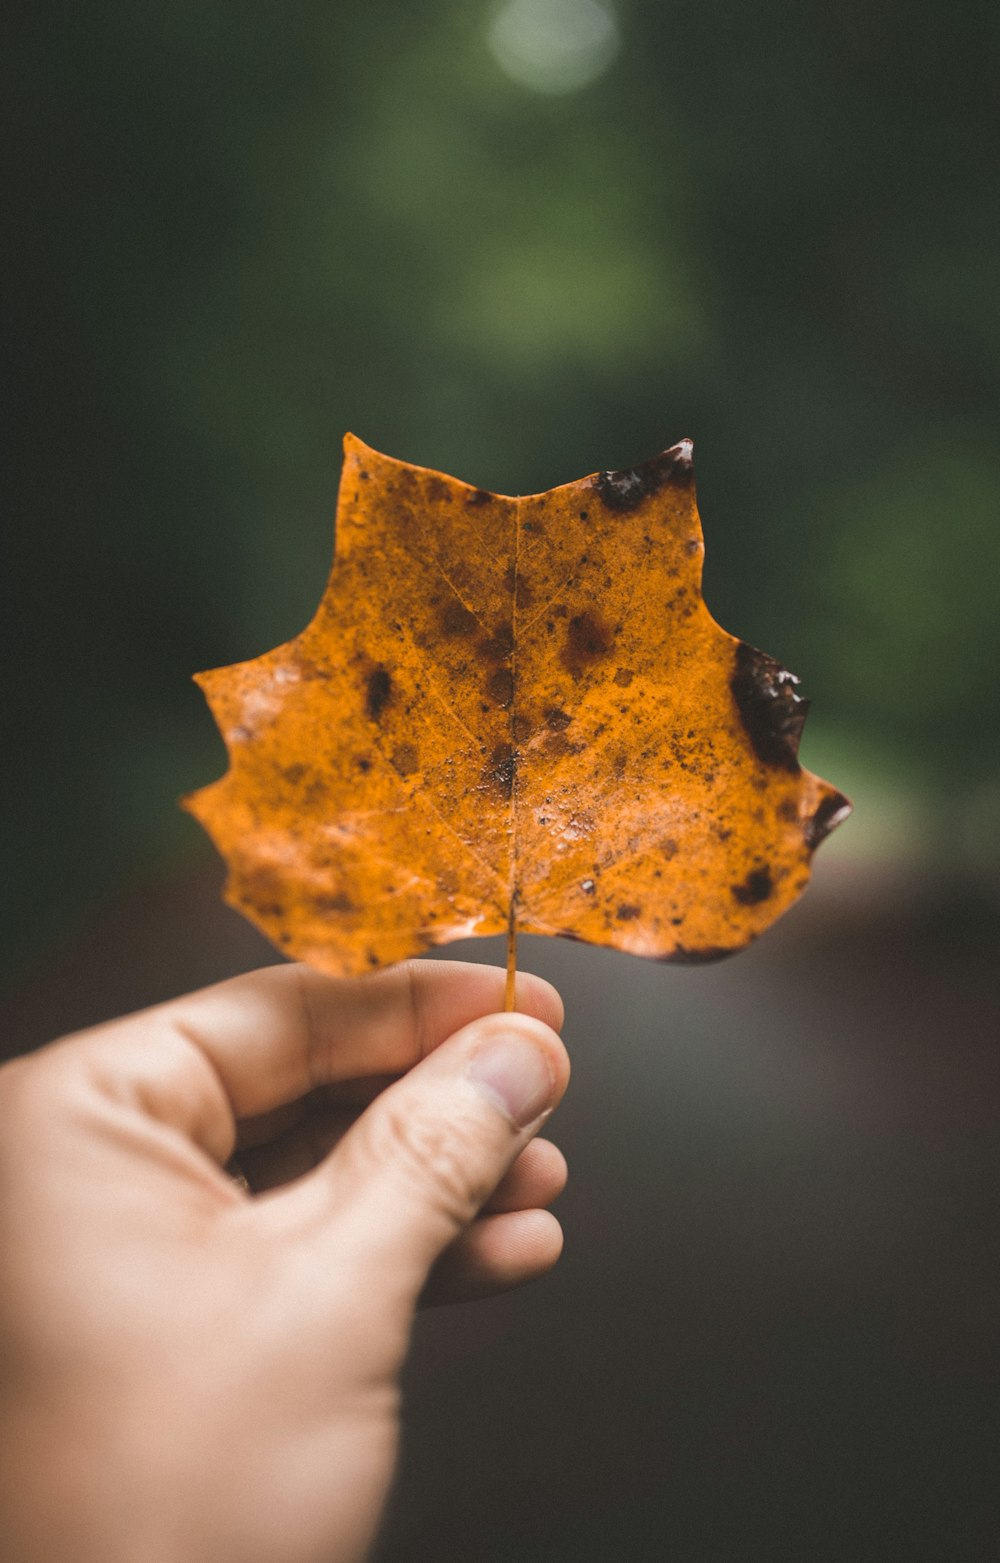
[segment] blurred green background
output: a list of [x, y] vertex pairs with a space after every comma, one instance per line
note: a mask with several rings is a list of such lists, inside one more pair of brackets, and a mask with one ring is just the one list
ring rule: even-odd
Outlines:
[[[4, 937], [13, 1048], [269, 957], [217, 900], [218, 866], [176, 797], [221, 772], [224, 754], [190, 673], [257, 654], [302, 628], [328, 573], [342, 433], [501, 492], [534, 492], [694, 437], [708, 552], [705, 596], [720, 623], [793, 667], [814, 702], [802, 758], [855, 798], [856, 816], [821, 852], [811, 895], [766, 941], [718, 973], [674, 973], [563, 945], [528, 959], [563, 982], [577, 1030], [580, 1077], [560, 1120], [584, 1170], [566, 1208], [580, 1256], [540, 1303], [490, 1304], [486, 1321], [443, 1329], [414, 1369], [418, 1425], [446, 1404], [461, 1426], [419, 1445], [385, 1557], [491, 1563], [594, 1559], [987, 1559], [1000, 1515], [969, 1478], [986, 1445], [1000, 1287], [994, 1196], [1000, 1175], [996, 986], [1000, 867], [1000, 449], [998, 10], [993, 0], [505, 0], [39, 1], [16, 5], [4, 61], [5, 279], [12, 444], [7, 470]], [[509, 1390], [490, 1425], [455, 1408]], [[593, 1138], [609, 1090], [619, 1137]], [[463, 1503], [444, 1476], [457, 1459]]]
[[985, 823], [1000, 806], [1000, 725], [990, 704], [999, 666], [1000, 462], [997, 440], [1000, 334], [996, 7], [983, 0], [822, 4], [530, 0], [499, 7], [442, 0], [269, 4], [246, 0], [162, 0], [154, 7], [98, 2], [24, 6], [6, 62], [9, 275], [14, 431], [6, 744], [15, 849], [7, 867], [8, 955], [20, 964], [128, 878], [205, 850], [174, 798], [219, 771], [223, 756], [188, 676], [195, 669], [253, 655], [297, 631], [311, 614], [327, 571], [343, 430], [395, 454], [507, 492], [537, 491], [598, 468], [631, 464], [686, 435], [694, 437], [708, 547], [706, 595], [719, 621], [796, 669], [815, 703], [803, 754], [862, 804], [836, 851], [939, 852], [995, 877], [1000, 847]]

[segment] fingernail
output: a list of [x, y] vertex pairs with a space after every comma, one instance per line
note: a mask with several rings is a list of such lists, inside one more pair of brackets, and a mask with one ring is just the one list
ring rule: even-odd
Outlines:
[[516, 1126], [523, 1128], [535, 1121], [551, 1104], [554, 1092], [554, 1082], [548, 1062], [539, 1047], [518, 1035], [508, 1035], [486, 1044], [475, 1053], [470, 1062], [468, 1072], [477, 1089], [512, 1120]]

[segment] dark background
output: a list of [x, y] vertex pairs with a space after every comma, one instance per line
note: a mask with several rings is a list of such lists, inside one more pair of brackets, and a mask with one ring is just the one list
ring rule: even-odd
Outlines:
[[259, 653], [303, 627], [326, 579], [343, 430], [394, 454], [505, 492], [533, 492], [694, 436], [708, 549], [706, 598], [721, 623], [794, 667], [814, 701], [802, 757], [856, 799], [856, 817], [822, 850], [807, 900], [747, 955], [708, 971], [670, 970], [575, 946], [526, 943], [525, 962], [562, 985], [575, 1083], [557, 1122], [574, 1178], [560, 1208], [569, 1241], [559, 1272], [524, 1295], [424, 1320], [411, 1371], [405, 1462], [381, 1557], [507, 1563], [583, 1560], [991, 1560], [995, 1550], [1000, 1300], [997, 932], [1000, 907], [1000, 573], [999, 12], [985, 0], [919, 3], [515, 0], [499, 7], [433, 0], [40, 4], [16, 6], [3, 62], [4, 262], [9, 449], [5, 463], [4, 960], [8, 1051], [274, 957], [218, 900], [219, 865], [175, 797], [219, 773], [224, 756], [190, 673]]

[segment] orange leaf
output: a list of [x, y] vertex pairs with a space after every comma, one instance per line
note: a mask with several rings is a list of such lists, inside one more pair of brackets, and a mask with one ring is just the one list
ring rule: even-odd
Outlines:
[[780, 664], [720, 630], [701, 599], [702, 542], [688, 440], [634, 470], [601, 473], [526, 499], [498, 496], [379, 454], [348, 435], [338, 510], [335, 567], [315, 618], [299, 636], [263, 657], [198, 676], [229, 749], [229, 773], [185, 800], [229, 862], [227, 898], [285, 951], [333, 974], [357, 973], [462, 937], [515, 931], [572, 937], [664, 960], [703, 961], [743, 947], [791, 904], [805, 887], [814, 846], [850, 811], [845, 797], [798, 765], [797, 747], [807, 705]]

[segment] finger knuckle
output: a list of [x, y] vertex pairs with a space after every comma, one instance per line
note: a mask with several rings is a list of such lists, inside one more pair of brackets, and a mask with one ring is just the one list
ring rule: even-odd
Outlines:
[[467, 1225], [496, 1183], [482, 1168], [481, 1136], [472, 1120], [454, 1116], [446, 1122], [393, 1107], [382, 1118], [381, 1145], [376, 1148], [377, 1154], [390, 1160], [396, 1175], [408, 1190], [425, 1204], [430, 1204], [458, 1228]]

